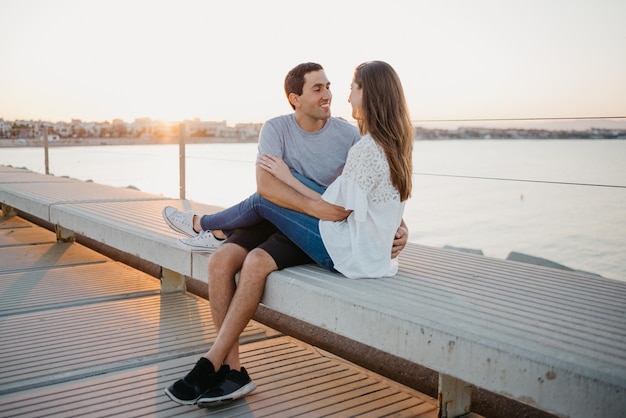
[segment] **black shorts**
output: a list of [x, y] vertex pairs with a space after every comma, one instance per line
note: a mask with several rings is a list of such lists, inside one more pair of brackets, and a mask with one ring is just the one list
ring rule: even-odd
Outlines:
[[314, 263], [312, 259], [283, 234], [270, 222], [265, 221], [251, 227], [233, 230], [230, 234], [225, 242], [237, 244], [249, 251], [258, 248], [262, 249], [268, 253], [274, 260], [279, 270], [293, 266], [305, 264]]

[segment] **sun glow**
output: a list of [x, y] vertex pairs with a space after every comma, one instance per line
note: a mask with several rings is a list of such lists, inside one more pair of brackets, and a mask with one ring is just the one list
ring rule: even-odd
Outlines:
[[152, 1], [4, 0], [1, 7], [4, 19], [0, 29], [0, 91], [0, 119], [70, 120], [74, 118], [97, 121], [146, 117], [172, 121], [195, 118], [241, 122], [261, 122], [273, 116], [291, 111], [282, 91], [283, 74], [300, 61], [318, 61], [325, 67], [334, 91], [333, 114], [351, 120], [347, 98], [353, 68], [362, 61], [380, 58], [392, 64], [401, 76], [414, 119], [618, 116], [626, 107], [626, 38], [621, 20], [626, 14], [626, 3], [618, 0], [579, 4], [565, 1], [510, 3], [494, 2], [404, 2], [359, 1], [321, 2], [319, 13], [308, 14], [290, 1], [278, 0], [270, 3], [244, 0], [238, 2]]

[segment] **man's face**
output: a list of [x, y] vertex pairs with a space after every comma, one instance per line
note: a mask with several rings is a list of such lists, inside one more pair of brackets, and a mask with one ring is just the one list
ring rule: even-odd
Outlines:
[[330, 84], [323, 70], [308, 72], [304, 78], [304, 83], [302, 95], [297, 96], [296, 110], [310, 118], [316, 120], [327, 120], [331, 115], [330, 106], [332, 98], [332, 94], [330, 90]]

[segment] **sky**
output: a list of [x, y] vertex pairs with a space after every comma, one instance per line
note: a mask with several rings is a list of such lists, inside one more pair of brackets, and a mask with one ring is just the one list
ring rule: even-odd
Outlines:
[[[333, 115], [352, 120], [347, 100], [353, 69], [363, 61], [383, 60], [391, 64], [401, 77], [413, 121], [476, 119], [563, 118], [626, 116], [626, 1], [622, 0], [383, 0], [321, 0], [304, 2], [288, 0], [168, 0], [0, 0], [0, 117], [6, 120], [27, 119], [53, 121], [100, 121], [122, 119], [128, 122], [144, 117], [166, 121], [193, 119], [234, 123], [259, 122], [291, 111], [283, 91], [284, 75], [296, 64], [310, 60], [322, 64], [333, 86]], [[437, 123], [424, 121], [423, 126], [435, 128]]]

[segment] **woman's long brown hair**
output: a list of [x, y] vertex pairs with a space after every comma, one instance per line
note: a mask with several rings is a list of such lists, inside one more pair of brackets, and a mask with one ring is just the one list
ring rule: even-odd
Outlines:
[[361, 134], [369, 133], [373, 138], [383, 149], [390, 167], [392, 183], [399, 192], [401, 201], [408, 199], [411, 193], [412, 185], [412, 154], [415, 131], [410, 119], [408, 108], [400, 80], [394, 69], [387, 63], [380, 61], [372, 61], [361, 64], [355, 69], [354, 80], [362, 90], [362, 103], [358, 124]]

